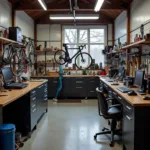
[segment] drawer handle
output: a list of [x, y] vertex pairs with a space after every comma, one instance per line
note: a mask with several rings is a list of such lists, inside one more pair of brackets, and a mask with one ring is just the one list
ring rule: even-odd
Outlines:
[[76, 81], [76, 83], [83, 83], [83, 81]]
[[48, 90], [47, 89], [43, 92], [47, 92]]
[[118, 96], [118, 99], [122, 100], [122, 98]]
[[57, 81], [53, 81], [53, 83], [57, 83]]
[[92, 93], [94, 93], [94, 91], [89, 91]]
[[108, 88], [108, 86], [106, 85], [104, 86]]
[[114, 95], [118, 95], [114, 92], [113, 93]]
[[130, 110], [133, 109], [128, 106], [125, 107], [129, 110]]
[[36, 107], [32, 112], [34, 113], [36, 111]]
[[91, 83], [95, 82], [96, 81], [91, 81]]
[[126, 117], [128, 120], [132, 120], [132, 118], [130, 118], [130, 117], [126, 115]]
[[42, 85], [37, 88], [42, 88], [44, 86]]
[[33, 107], [31, 108], [33, 108], [37, 105], [35, 104], [31, 106]]
[[37, 98], [35, 97], [31, 100], [33, 101]]
[[36, 93], [36, 91], [32, 91], [32, 94]]
[[78, 88], [84, 88], [82, 87], [75, 87]]
[[44, 101], [47, 101], [48, 99], [49, 98], [45, 98]]
[[48, 95], [44, 95], [44, 97], [48, 97]]

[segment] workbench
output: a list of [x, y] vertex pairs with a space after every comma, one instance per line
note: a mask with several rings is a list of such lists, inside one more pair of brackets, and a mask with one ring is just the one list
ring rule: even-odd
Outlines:
[[[136, 96], [129, 96], [128, 93], [123, 93], [116, 88], [125, 86], [122, 84], [124, 83], [119, 83], [119, 85], [110, 85], [113, 83], [106, 80], [109, 78], [102, 78], [101, 76], [100, 81], [100, 86], [101, 90], [103, 90], [109, 92], [115, 100], [115, 103], [118, 103], [122, 105], [123, 112], [122, 121], [122, 140], [124, 145], [124, 149], [127, 150], [145, 150], [149, 149], [149, 145], [150, 125], [150, 100], [143, 100], [143, 97], [146, 96], [150, 96], [149, 94], [143, 96], [139, 94]], [[133, 90], [137, 90], [137, 88], [133, 88]]]
[[0, 124], [7, 123], [12, 123], [16, 125], [18, 131], [23, 132], [23, 131], [30, 132], [36, 127], [38, 121], [44, 113], [45, 112], [47, 112], [48, 106], [48, 93], [47, 80], [46, 80], [42, 82], [28, 82], [27, 81], [28, 85], [26, 88], [22, 89], [16, 89], [9, 91], [8, 89], [7, 92], [0, 92], [0, 95], [8, 95], [6, 96], [1, 96], [0, 99]]

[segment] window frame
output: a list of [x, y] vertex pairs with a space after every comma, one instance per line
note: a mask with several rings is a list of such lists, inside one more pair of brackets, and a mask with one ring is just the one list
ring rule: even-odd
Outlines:
[[[91, 25], [87, 26], [82, 27], [84, 26], [71, 26], [65, 25], [61, 28], [63, 29], [62, 32], [62, 41], [64, 44], [65, 36], [65, 29], [77, 29], [77, 43], [71, 43], [69, 44], [68, 42], [68, 45], [75, 45], [79, 46], [80, 45], [84, 45], [86, 44], [88, 49], [88, 50], [89, 55], [91, 51], [90, 46], [91, 45], [104, 45], [104, 48], [107, 44], [107, 37], [108, 39], [107, 34], [108, 31], [107, 30], [107, 25], [104, 25], [90, 26]], [[90, 29], [104, 29], [104, 43], [90, 43]], [[88, 39], [87, 41], [88, 43], [79, 43], [79, 36], [80, 30], [87, 30], [87, 39]]]

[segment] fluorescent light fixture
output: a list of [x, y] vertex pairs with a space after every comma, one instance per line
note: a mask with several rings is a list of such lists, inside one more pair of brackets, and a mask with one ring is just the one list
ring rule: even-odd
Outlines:
[[45, 2], [43, 1], [45, 0], [38, 0], [41, 5], [45, 11], [46, 9], [47, 11], [47, 7]]
[[73, 20], [74, 19], [73, 15], [50, 15], [50, 19], [53, 20]]
[[101, 8], [104, 1], [105, 0], [97, 0], [97, 3], [96, 3], [94, 11], [96, 12], [100, 11]]
[[[81, 15], [77, 14], [75, 17], [76, 20], [94, 20], [99, 19], [99, 15], [97, 14], [79, 14]], [[74, 20], [74, 19], [73, 15], [67, 15], [63, 14], [65, 15], [50, 15], [50, 19], [53, 20]]]
[[99, 16], [94, 16], [96, 17], [92, 16], [87, 17], [83, 16], [85, 17], [81, 16], [76, 16], [75, 19], [78, 20], [89, 20], [87, 19], [91, 20], [95, 20], [99, 19]]

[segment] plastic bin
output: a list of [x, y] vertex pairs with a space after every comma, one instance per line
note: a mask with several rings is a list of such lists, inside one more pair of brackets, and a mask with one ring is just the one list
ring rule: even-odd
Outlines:
[[15, 125], [11, 124], [4, 124], [0, 125], [0, 150], [15, 150], [15, 129], [16, 131]]

